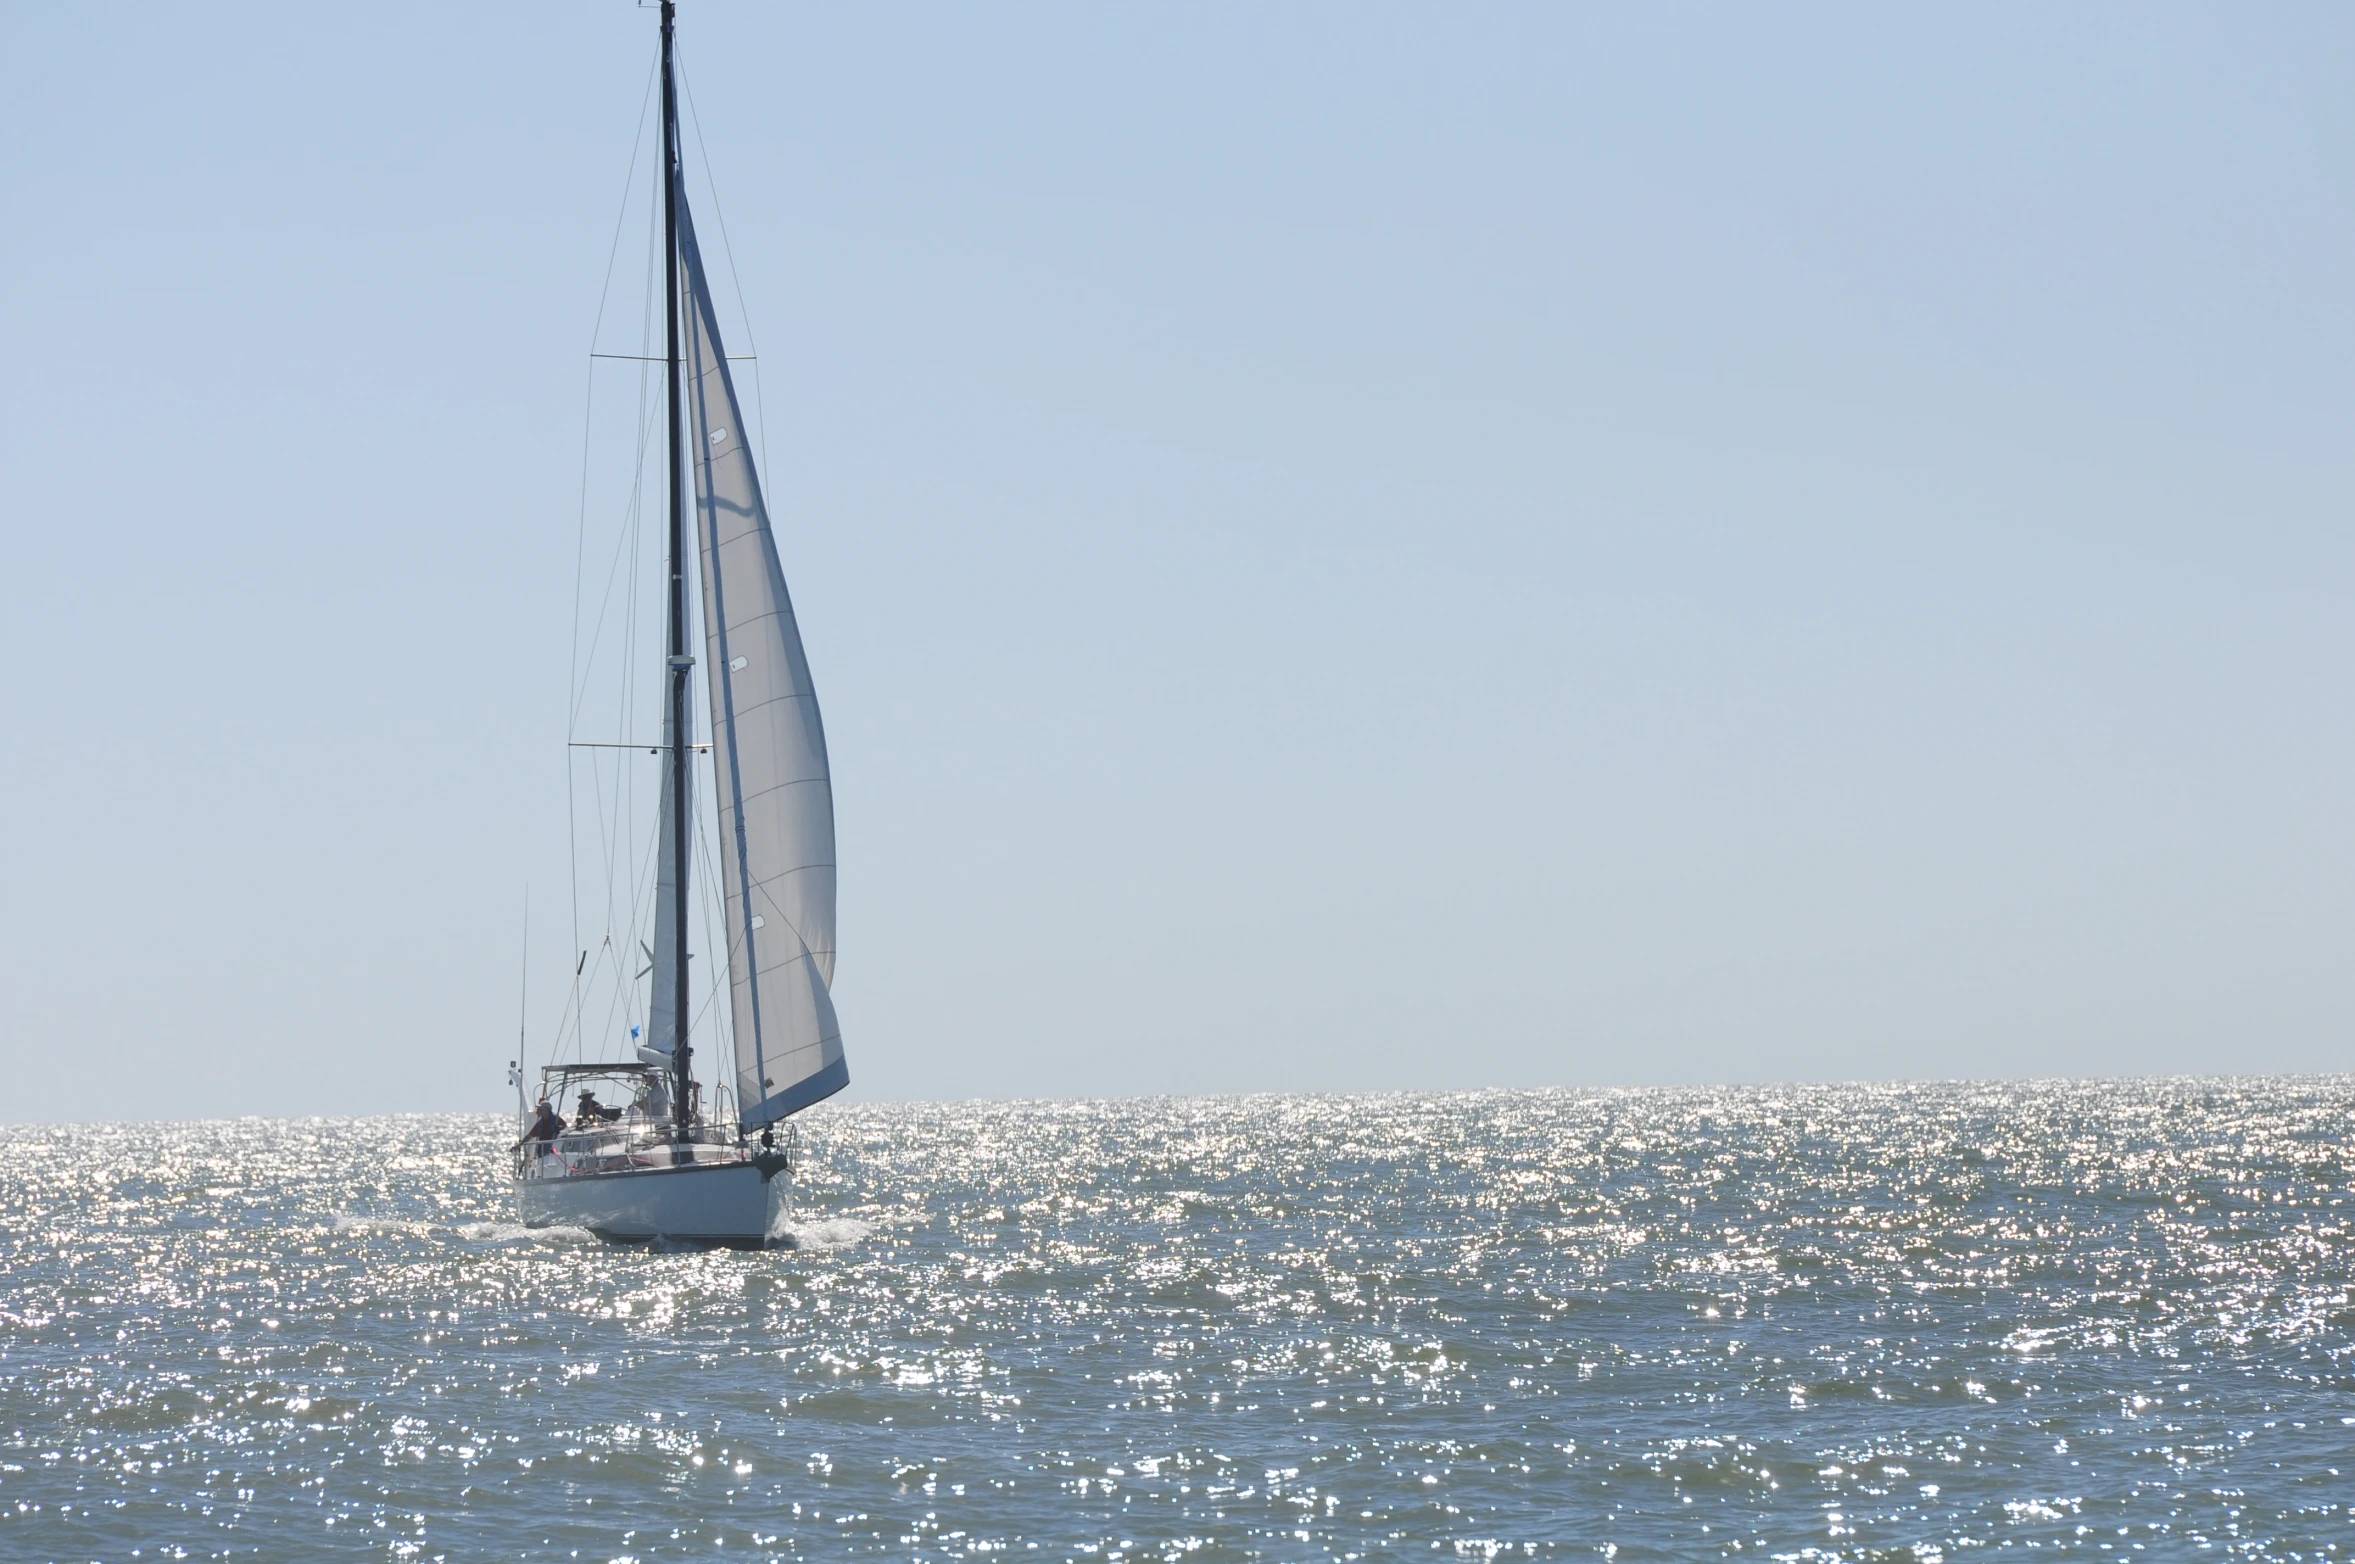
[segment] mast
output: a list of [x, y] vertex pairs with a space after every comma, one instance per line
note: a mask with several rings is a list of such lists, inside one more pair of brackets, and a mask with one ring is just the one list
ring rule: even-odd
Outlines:
[[686, 518], [683, 497], [682, 409], [678, 216], [680, 175], [677, 110], [673, 58], [674, 0], [662, 0], [660, 21], [663, 118], [669, 572], [667, 618], [668, 723], [671, 818], [665, 825], [674, 845], [673, 967], [675, 1029], [673, 1115], [681, 1129], [689, 1123], [692, 1109], [692, 1071], [688, 1032], [690, 982], [688, 952], [690, 775], [689, 681], [694, 659], [687, 649]]

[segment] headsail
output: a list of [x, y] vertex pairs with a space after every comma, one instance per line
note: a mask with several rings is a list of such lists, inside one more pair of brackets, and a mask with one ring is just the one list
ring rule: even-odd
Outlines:
[[844, 1088], [849, 1078], [829, 989], [835, 962], [836, 864], [831, 781], [818, 705], [761, 493], [683, 192], [677, 198], [689, 441], [701, 552], [709, 684], [740, 1117], [750, 1127], [770, 1123]]

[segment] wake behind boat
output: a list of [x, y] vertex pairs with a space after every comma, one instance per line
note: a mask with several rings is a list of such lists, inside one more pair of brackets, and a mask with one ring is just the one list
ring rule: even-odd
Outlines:
[[[768, 1234], [778, 1178], [793, 1168], [791, 1115], [842, 1089], [849, 1081], [830, 990], [835, 965], [836, 869], [832, 790], [821, 718], [682, 185], [671, 0], [660, 9], [665, 332], [667, 526], [663, 736], [658, 841], [651, 941], [639, 938], [651, 979], [632, 1060], [551, 1065], [543, 1072], [537, 1110], [525, 1105], [520, 1063], [514, 1073], [520, 1121], [513, 1173], [524, 1224], [583, 1226], [607, 1238], [760, 1245]], [[732, 1069], [705, 1100], [690, 1041], [690, 866], [696, 858], [695, 755], [709, 752], [718, 837], [702, 845], [719, 867]], [[698, 577], [709, 746], [697, 744], [691, 699], [699, 659], [690, 648], [689, 576]], [[692, 554], [685, 503], [691, 486], [695, 511]]]

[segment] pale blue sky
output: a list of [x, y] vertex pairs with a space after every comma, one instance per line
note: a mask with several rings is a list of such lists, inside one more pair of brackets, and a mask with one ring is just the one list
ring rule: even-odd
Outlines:
[[[2349, 719], [2355, 576], [2355, 15], [2340, 7], [790, 6], [687, 0], [681, 42], [762, 361], [773, 501], [834, 748], [843, 859], [839, 1002], [857, 1094], [930, 1097], [2346, 1068], [2355, 1054], [2355, 751]], [[495, 1107], [506, 1098], [523, 886], [552, 920], [565, 894], [564, 709], [588, 338], [653, 42], [653, 13], [580, 2], [537, 6], [10, 7], [0, 468], [9, 736], [0, 764], [11, 1120]], [[548, 1019], [570, 964], [547, 936], [532, 1003]]]

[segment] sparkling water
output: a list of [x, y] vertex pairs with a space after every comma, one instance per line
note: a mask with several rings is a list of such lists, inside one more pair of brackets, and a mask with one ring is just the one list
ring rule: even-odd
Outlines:
[[0, 1559], [537, 1559], [1521, 1557], [1959, 1559], [1975, 1550], [2333, 1559], [2355, 1552], [2355, 1333], [2348, 1196], [2355, 1080], [2324, 1079], [1305, 1097], [861, 1107], [809, 1113], [785, 1249], [670, 1253], [512, 1225], [500, 1117], [409, 1117], [0, 1130]]

